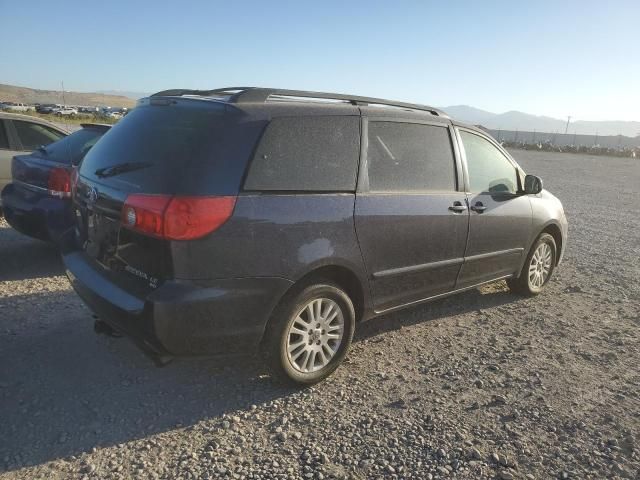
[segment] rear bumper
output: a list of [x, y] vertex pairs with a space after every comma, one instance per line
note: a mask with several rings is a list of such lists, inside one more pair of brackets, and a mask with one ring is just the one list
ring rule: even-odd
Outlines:
[[26, 235], [43, 240], [57, 242], [65, 231], [73, 226], [73, 213], [70, 199], [63, 199], [57, 198], [19, 186], [14, 183], [10, 183], [2, 190], [1, 197], [5, 219], [14, 229]]
[[255, 351], [261, 339], [269, 316], [278, 301], [291, 284], [289, 280], [278, 278], [246, 278], [213, 280], [205, 282], [175, 281], [166, 282], [143, 299], [124, 290], [110, 280], [103, 269], [87, 257], [83, 252], [76, 251], [62, 255], [67, 275], [76, 292], [98, 317], [120, 332], [132, 338], [144, 352], [154, 357], [247, 353]]

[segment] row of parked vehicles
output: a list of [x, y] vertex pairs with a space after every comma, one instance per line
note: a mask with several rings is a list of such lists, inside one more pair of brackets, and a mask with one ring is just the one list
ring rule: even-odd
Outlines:
[[[542, 292], [566, 249], [567, 223], [560, 201], [544, 189], [540, 178], [526, 173], [500, 145], [483, 130], [451, 120], [442, 111], [426, 106], [372, 98], [313, 92], [252, 88], [228, 88], [211, 90], [167, 90], [140, 100], [136, 108], [115, 126], [89, 125], [68, 136], [54, 129], [39, 141], [22, 139], [23, 119], [2, 118], [9, 146], [35, 151], [12, 156], [11, 181], [1, 193], [8, 223], [29, 235], [58, 242], [71, 285], [97, 316], [96, 332], [125, 334], [160, 365], [177, 356], [260, 352], [276, 376], [301, 384], [316, 383], [331, 374], [343, 361], [359, 322], [505, 278], [512, 291], [531, 296]], [[52, 127], [40, 124], [34, 128], [38, 133]]]
[[42, 114], [51, 114], [59, 117], [72, 116], [92, 116], [119, 119], [128, 113], [129, 109], [122, 107], [110, 107], [106, 106], [102, 107], [90, 106], [73, 106], [58, 104], [28, 104], [13, 102], [0, 102], [0, 110], [9, 112], [20, 113], [36, 112]]

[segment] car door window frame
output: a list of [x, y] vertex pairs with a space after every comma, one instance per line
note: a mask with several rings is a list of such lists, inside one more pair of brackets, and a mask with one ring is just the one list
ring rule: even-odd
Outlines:
[[[11, 125], [7, 129], [13, 137], [10, 143], [15, 151], [30, 152], [34, 151], [37, 147], [33, 149], [25, 148], [19, 135], [13, 119], [9, 120], [5, 120]], [[38, 122], [34, 122], [27, 120], [23, 120], [21, 119], [16, 121], [37, 125], [54, 132], [61, 136], [58, 140], [65, 137], [67, 135], [59, 130]]]
[[9, 151], [14, 151], [14, 140], [11, 133], [9, 123], [11, 121], [3, 118], [0, 118], [0, 128], [4, 132], [7, 142], [7, 147], [5, 148], [0, 145], [0, 150]]
[[[486, 194], [508, 196], [518, 196], [524, 193], [523, 183], [524, 173], [522, 169], [508, 153], [505, 149], [492, 138], [478, 131], [458, 125], [454, 125], [455, 137], [458, 144], [463, 163], [464, 181], [464, 191], [468, 194]], [[470, 188], [470, 179], [468, 169], [468, 161], [462, 138], [460, 133], [462, 131], [475, 135], [487, 141], [496, 148], [511, 165], [515, 170], [517, 182], [517, 190], [515, 193], [509, 192], [472, 192]]]
[[[466, 183], [464, 175], [461, 154], [454, 127], [451, 122], [421, 120], [413, 118], [378, 116], [373, 116], [363, 115], [361, 118], [361, 138], [359, 167], [357, 177], [356, 194], [387, 195], [403, 194], [408, 195], [415, 194], [419, 195], [432, 194], [449, 194], [453, 192], [464, 192], [466, 188]], [[454, 159], [454, 171], [455, 187], [450, 191], [431, 191], [426, 189], [422, 191], [399, 191], [395, 192], [387, 191], [372, 191], [370, 188], [368, 166], [368, 135], [370, 122], [388, 122], [434, 126], [447, 129]]]
[[5, 118], [0, 120], [4, 122], [5, 130], [8, 138], [9, 144], [9, 151], [19, 152], [22, 151], [22, 146], [14, 126], [12, 119]]

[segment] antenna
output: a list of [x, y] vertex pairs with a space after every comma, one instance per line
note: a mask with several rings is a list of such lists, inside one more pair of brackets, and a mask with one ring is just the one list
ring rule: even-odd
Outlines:
[[[61, 119], [67, 127], [69, 131], [71, 130], [70, 119], [65, 117], [68, 115], [64, 114], [60, 116], [66, 118], [61, 118]], [[63, 103], [62, 107], [63, 109], [66, 107], [66, 103], [64, 87], [64, 82], [62, 79], [61, 83], [62, 93], [62, 99]]]

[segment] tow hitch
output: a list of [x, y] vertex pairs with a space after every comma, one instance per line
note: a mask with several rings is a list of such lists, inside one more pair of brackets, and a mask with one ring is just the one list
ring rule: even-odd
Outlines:
[[96, 318], [94, 322], [94, 330], [96, 334], [103, 334], [111, 337], [118, 338], [122, 337], [122, 334], [114, 329], [109, 325], [105, 322], [101, 320]]

